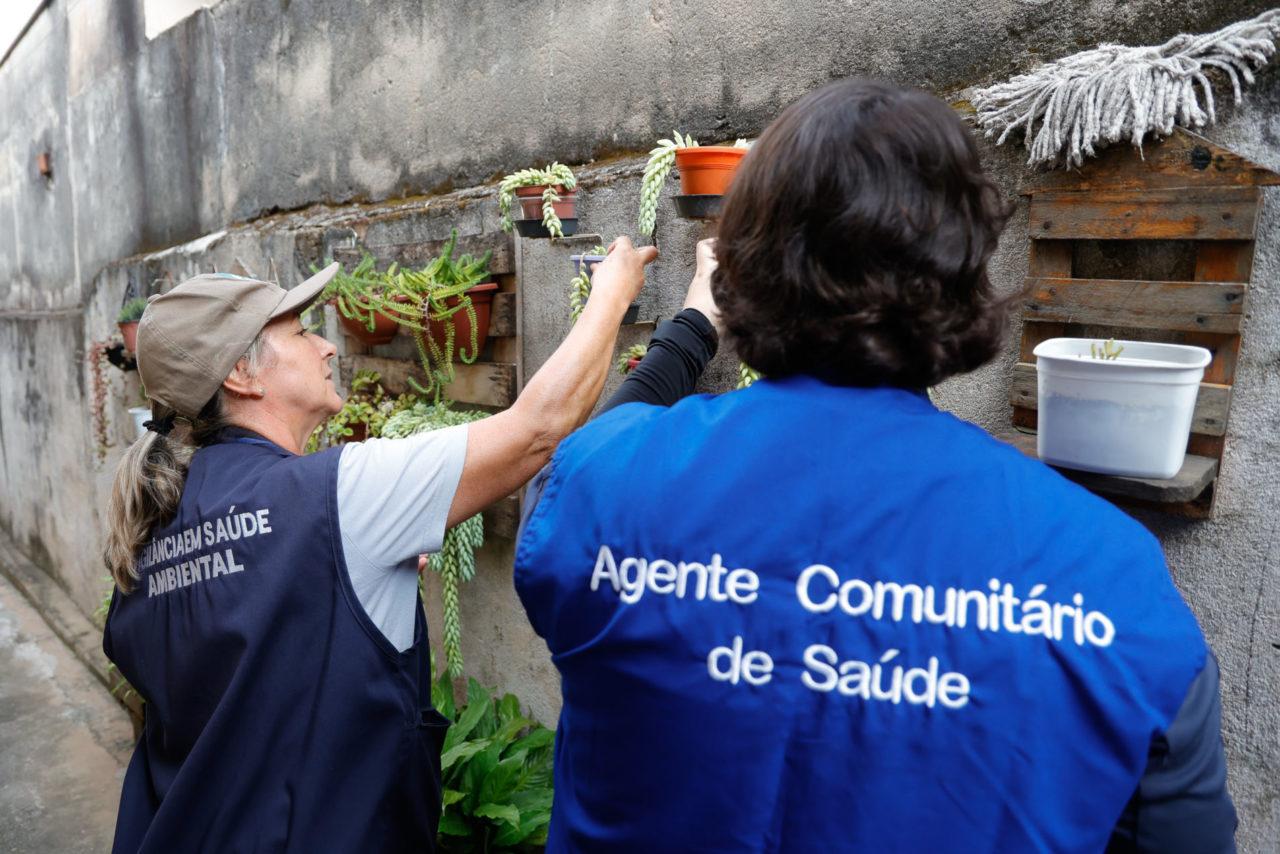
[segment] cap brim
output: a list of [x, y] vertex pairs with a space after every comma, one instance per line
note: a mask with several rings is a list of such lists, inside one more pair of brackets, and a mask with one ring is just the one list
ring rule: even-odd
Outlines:
[[308, 307], [319, 295], [327, 285], [341, 269], [340, 263], [333, 262], [322, 270], [304, 281], [296, 287], [289, 290], [284, 298], [270, 316], [272, 320], [285, 315], [300, 313]]

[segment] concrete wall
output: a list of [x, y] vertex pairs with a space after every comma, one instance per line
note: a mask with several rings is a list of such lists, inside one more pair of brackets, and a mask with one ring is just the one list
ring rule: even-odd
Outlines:
[[[422, 241], [455, 224], [468, 234], [497, 227], [492, 188], [468, 189], [510, 169], [553, 158], [586, 166], [579, 212], [587, 229], [608, 236], [633, 231], [642, 151], [675, 126], [709, 140], [757, 134], [786, 102], [830, 79], [868, 73], [923, 86], [957, 101], [963, 90], [1105, 40], [1157, 43], [1182, 29], [1202, 31], [1268, 8], [1264, 2], [1145, 0], [985, 0], [975, 3], [793, 3], [543, 2], [447, 4], [389, 0], [227, 0], [147, 42], [139, 1], [58, 0], [40, 17], [0, 72], [0, 524], [90, 612], [101, 594], [101, 517], [110, 470], [128, 436], [125, 409], [137, 395], [136, 378], [111, 370], [109, 459], [97, 464], [89, 427], [86, 347], [109, 333], [122, 297], [238, 260], [294, 284], [326, 250], [386, 228]], [[1142, 516], [1162, 538], [1176, 579], [1218, 651], [1224, 674], [1224, 724], [1244, 851], [1272, 851], [1280, 837], [1280, 702], [1280, 577], [1275, 512], [1280, 471], [1275, 425], [1280, 419], [1280, 240], [1280, 196], [1267, 192], [1216, 520], [1206, 523]], [[484, 547], [478, 579], [464, 591], [464, 652], [475, 675], [515, 691], [548, 723], [559, 706], [553, 669], [519, 613], [510, 584], [511, 544], [499, 539]], [[568, 254], [577, 247], [529, 241], [518, 244], [525, 375], [541, 364], [567, 328]], [[1280, 77], [1273, 69], [1209, 136], [1260, 163], [1280, 170]], [[664, 200], [656, 238], [663, 253], [641, 302], [645, 322], [667, 316], [679, 306], [701, 226], [676, 219]], [[1006, 425], [1012, 345], [998, 361], [939, 390], [942, 405], [991, 429]], [[999, 288], [1018, 288], [1027, 269], [1026, 212], [1016, 213], [993, 266]], [[1010, 197], [1027, 177], [1020, 151], [983, 146], [989, 166]], [[709, 371], [706, 388], [727, 388], [735, 362], [725, 352]], [[35, 156], [52, 152], [53, 180], [36, 175]], [[623, 346], [649, 334], [644, 324], [622, 330]]]

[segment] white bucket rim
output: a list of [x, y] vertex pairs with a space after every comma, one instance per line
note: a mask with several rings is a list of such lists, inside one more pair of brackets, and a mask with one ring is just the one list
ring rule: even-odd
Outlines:
[[[1164, 371], [1202, 370], [1212, 361], [1212, 353], [1205, 348], [1193, 345], [1114, 339], [1106, 339], [1124, 347], [1126, 351], [1147, 354], [1128, 356], [1122, 355], [1115, 359], [1093, 359], [1089, 353], [1089, 344], [1102, 344], [1101, 339], [1060, 337], [1046, 340], [1035, 347], [1033, 354], [1038, 360], [1043, 359], [1052, 364], [1080, 366], [1087, 365], [1102, 370], [1121, 368]], [[1183, 361], [1159, 358], [1158, 354], [1183, 356]]]

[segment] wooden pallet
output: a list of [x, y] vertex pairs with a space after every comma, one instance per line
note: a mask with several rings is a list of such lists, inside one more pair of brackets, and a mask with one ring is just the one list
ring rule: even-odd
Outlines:
[[[1199, 518], [1211, 516], [1225, 445], [1250, 280], [1261, 187], [1280, 184], [1280, 177], [1194, 134], [1182, 130], [1139, 155], [1127, 146], [1116, 146], [1080, 170], [1044, 176], [1023, 193], [1029, 197], [1030, 260], [1019, 357], [1010, 385], [1013, 429], [1001, 436], [1034, 457], [1037, 419], [1037, 389], [1034, 348], [1054, 336], [1095, 337], [1100, 327], [1108, 336], [1200, 345], [1214, 354], [1198, 393], [1186, 460], [1178, 475], [1168, 480], [1126, 478], [1062, 470], [1065, 475], [1119, 502]], [[1123, 279], [1077, 277], [1074, 262], [1083, 241], [1193, 241], [1195, 263], [1192, 281], [1157, 281], [1135, 268]]]
[[[445, 389], [446, 395], [456, 403], [499, 410], [511, 406], [518, 393], [519, 349], [514, 245], [511, 236], [503, 233], [459, 235], [455, 253], [478, 256], [487, 251], [491, 253], [489, 269], [499, 288], [492, 303], [488, 344], [475, 363], [454, 363], [455, 378]], [[400, 335], [393, 344], [371, 348], [350, 337], [346, 339], [345, 355], [340, 358], [340, 369], [346, 378], [361, 370], [378, 371], [382, 385], [391, 394], [410, 392], [409, 378], [422, 385], [425, 375], [405, 335]], [[335, 250], [333, 256], [349, 269], [359, 263], [365, 252], [372, 254], [382, 268], [394, 263], [404, 266], [420, 267], [439, 255], [447, 240], [370, 245]], [[513, 494], [483, 510], [486, 534], [505, 539], [515, 539], [520, 517], [519, 498]]]

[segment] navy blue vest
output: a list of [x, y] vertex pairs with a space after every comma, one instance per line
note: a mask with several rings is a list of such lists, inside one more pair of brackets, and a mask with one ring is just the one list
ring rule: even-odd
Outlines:
[[1207, 655], [1200, 629], [1173, 586], [1157, 541], [1132, 519], [1036, 462], [905, 390], [840, 388], [798, 377], [716, 397], [690, 397], [669, 409], [630, 403], [606, 413], [563, 442], [517, 551], [516, 589], [561, 674], [564, 703], [557, 734], [554, 802], [549, 851], [832, 851], [1099, 852], [1139, 781], [1153, 733], [1168, 727]]
[[176, 518], [147, 543], [140, 557], [141, 580], [132, 594], [114, 596], [104, 638], [104, 651], [146, 701], [145, 729], [126, 774], [115, 840], [116, 852], [377, 852], [433, 850], [440, 806], [439, 749], [447, 722], [431, 708], [427, 638], [420, 608], [415, 646], [400, 654], [369, 620], [350, 585], [342, 551], [336, 504], [337, 449], [301, 458], [253, 435], [239, 434], [195, 453]]

